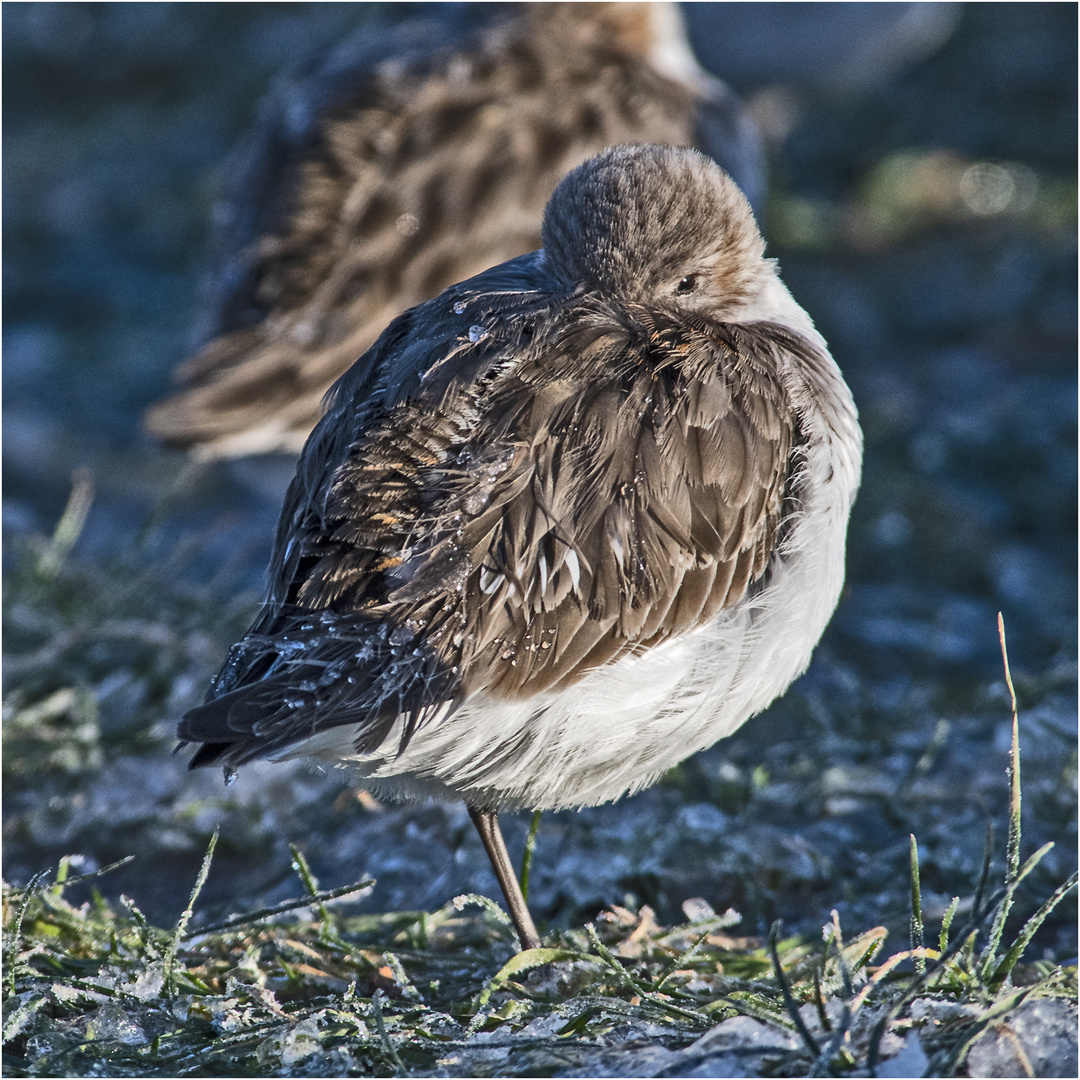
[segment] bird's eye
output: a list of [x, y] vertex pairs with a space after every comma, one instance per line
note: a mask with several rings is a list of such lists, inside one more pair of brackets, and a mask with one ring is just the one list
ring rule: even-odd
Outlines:
[[675, 293], [678, 295], [687, 295], [694, 292], [697, 287], [697, 275], [689, 275], [682, 278], [675, 287]]

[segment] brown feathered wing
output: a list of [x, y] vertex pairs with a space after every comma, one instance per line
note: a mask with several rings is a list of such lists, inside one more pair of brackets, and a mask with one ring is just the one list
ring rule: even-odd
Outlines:
[[207, 703], [185, 715], [180, 738], [205, 743], [192, 764], [221, 760], [231, 765], [281, 750], [326, 727], [354, 724], [357, 749], [375, 751], [402, 718], [396, 737], [402, 749], [418, 726], [478, 694], [517, 699], [566, 688], [594, 668], [700, 627], [762, 582], [797, 488], [800, 441], [796, 413], [783, 387], [782, 366], [807, 345], [773, 325], [732, 326], [671, 314], [576, 304], [555, 318], [509, 317], [478, 343], [455, 339], [436, 355], [410, 396], [381, 412], [361, 435], [347, 427], [359, 404], [343, 393], [308, 443], [283, 515], [269, 601], [251, 631], [231, 652]]

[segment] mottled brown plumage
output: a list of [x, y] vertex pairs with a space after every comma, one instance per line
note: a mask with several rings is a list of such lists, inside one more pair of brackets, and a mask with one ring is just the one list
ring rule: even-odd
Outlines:
[[675, 4], [525, 4], [508, 13], [502, 5], [458, 5], [438, 23], [413, 22], [389, 33], [368, 32], [330, 58], [308, 81], [289, 85], [236, 161], [216, 240], [208, 343], [178, 370], [182, 390], [147, 412], [147, 428], [156, 438], [212, 458], [280, 449], [297, 451], [321, 414], [324, 393], [396, 315], [454, 283], [538, 246], [542, 208], [558, 180], [572, 167], [610, 144], [649, 141], [701, 145], [746, 185], [761, 186], [761, 155], [753, 128], [728, 90], [696, 68], [682, 33]]
[[861, 443], [850, 396], [813, 326], [776, 278], [745, 200], [722, 170], [691, 149], [615, 147], [573, 171], [556, 189], [544, 219], [544, 249], [467, 280], [399, 318], [336, 386], [328, 411], [304, 449], [282, 513], [266, 605], [248, 635], [233, 649], [205, 704], [185, 715], [179, 737], [201, 744], [192, 764], [239, 765], [256, 757], [298, 752], [348, 762], [376, 790], [399, 796], [456, 795], [484, 813], [506, 806], [565, 806], [604, 801], [652, 781], [664, 768], [727, 733], [765, 705], [802, 670], [840, 592], [846, 519], [858, 480]]

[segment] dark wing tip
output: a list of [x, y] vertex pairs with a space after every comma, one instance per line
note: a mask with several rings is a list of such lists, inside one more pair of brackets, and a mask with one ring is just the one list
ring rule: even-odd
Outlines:
[[178, 752], [195, 743], [197, 747], [188, 764], [189, 770], [218, 763], [236, 743], [239, 733], [231, 729], [228, 722], [229, 701], [222, 698], [212, 699], [190, 709], [181, 718], [177, 725], [176, 734], [179, 741], [174, 752]]
[[181, 743], [222, 743], [235, 741], [236, 732], [230, 729], [228, 718], [229, 707], [232, 701], [228, 694], [217, 698], [211, 698], [205, 702], [190, 709], [183, 715], [177, 725], [176, 734]]
[[[234, 744], [230, 743], [205, 743], [200, 745], [188, 763], [188, 770], [217, 764], [221, 759]], [[180, 742], [176, 748], [178, 752], [188, 745], [186, 742]]]

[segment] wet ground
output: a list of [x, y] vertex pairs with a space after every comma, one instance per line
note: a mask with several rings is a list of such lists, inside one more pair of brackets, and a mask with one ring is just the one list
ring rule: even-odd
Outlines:
[[[996, 867], [1001, 865], [1007, 792], [1008, 710], [995, 619], [1003, 611], [1020, 702], [1025, 851], [1056, 840], [1019, 907], [1028, 912], [1076, 866], [1076, 6], [962, 5], [954, 33], [937, 51], [882, 80], [836, 86], [738, 84], [770, 140], [773, 175], [764, 233], [791, 289], [828, 338], [858, 401], [867, 442], [864, 483], [852, 522], [848, 587], [809, 673], [770, 712], [638, 797], [587, 812], [544, 817], [531, 892], [540, 922], [581, 920], [609, 903], [649, 904], [670, 920], [689, 896], [741, 911], [748, 934], [779, 916], [812, 935], [836, 908], [853, 931], [879, 923], [906, 932], [908, 834], [919, 840], [928, 924], [955, 894], [970, 897], [981, 866], [986, 821], [997, 823]], [[177, 917], [213, 827], [223, 834], [204, 900], [208, 915], [293, 892], [287, 844], [303, 848], [324, 888], [374, 875], [369, 910], [435, 908], [456, 894], [496, 888], [462, 807], [375, 807], [299, 766], [252, 766], [227, 790], [216, 773], [188, 774], [170, 749], [174, 718], [199, 697], [228, 644], [250, 616], [276, 510], [241, 468], [192, 469], [139, 434], [139, 412], [168, 388], [170, 368], [190, 351], [199, 311], [199, 275], [219, 168], [273, 75], [374, 13], [347, 5], [4, 5], [4, 246], [5, 876], [17, 882], [77, 851], [93, 866], [136, 852], [137, 862], [101, 882], [161, 921]], [[80, 468], [92, 474], [96, 498], [69, 558], [41, 554]], [[1076, 956], [1075, 905], [1064, 905], [1036, 944], [1059, 960]], [[528, 821], [507, 820], [510, 848], [519, 851]]]

